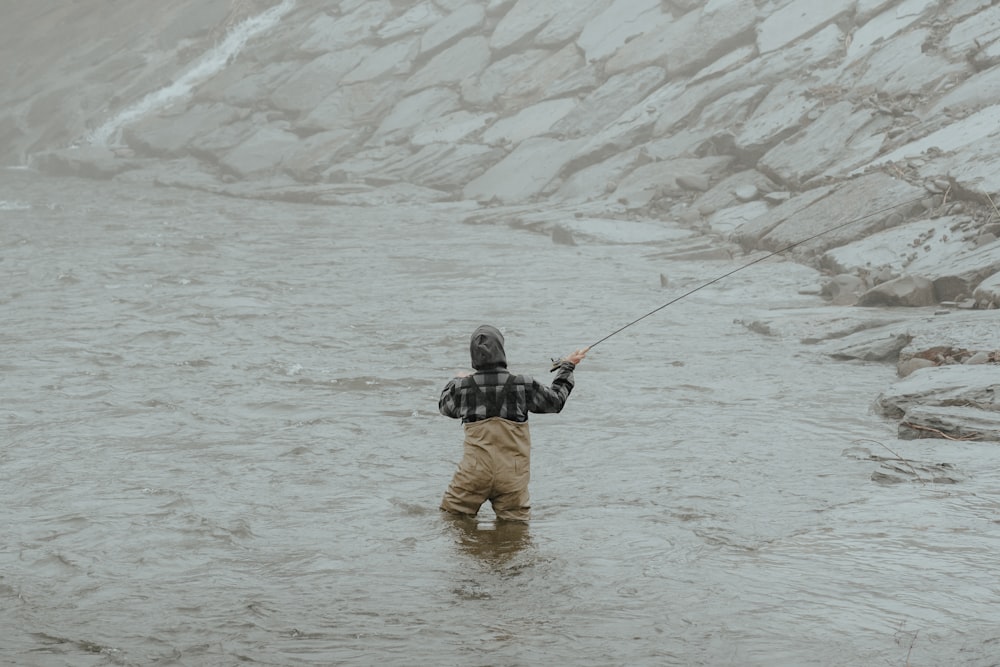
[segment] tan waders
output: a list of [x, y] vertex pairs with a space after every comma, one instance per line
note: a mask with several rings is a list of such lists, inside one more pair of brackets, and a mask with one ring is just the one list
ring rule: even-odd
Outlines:
[[441, 503], [441, 509], [457, 514], [476, 515], [484, 501], [490, 500], [498, 520], [528, 521], [530, 512], [528, 487], [530, 474], [530, 436], [527, 422], [516, 422], [496, 417], [465, 424], [464, 455]]

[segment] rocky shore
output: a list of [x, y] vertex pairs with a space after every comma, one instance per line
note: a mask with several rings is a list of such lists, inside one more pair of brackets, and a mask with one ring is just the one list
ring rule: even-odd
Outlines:
[[899, 436], [1000, 440], [1000, 399], [996, 395], [1000, 342], [1000, 168], [1000, 4], [990, 0], [480, 0], [205, 1], [109, 3], [87, 0], [67, 5], [16, 3], [0, 27], [0, 50], [8, 66], [0, 96], [0, 162], [60, 174], [129, 180], [240, 196], [331, 204], [470, 202], [471, 218], [539, 225], [567, 243], [608, 219], [642, 226], [666, 220], [699, 232], [713, 243], [689, 245], [678, 257], [781, 252], [822, 272], [817, 290], [837, 309], [850, 309], [855, 323], [804, 342], [826, 345], [832, 358], [894, 363], [901, 379], [874, 402], [878, 411], [900, 422]]

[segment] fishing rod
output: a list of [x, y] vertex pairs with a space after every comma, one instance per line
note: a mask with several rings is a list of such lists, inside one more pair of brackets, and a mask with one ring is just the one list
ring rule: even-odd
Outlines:
[[[683, 293], [667, 302], [619, 328], [590, 345], [586, 349], [591, 350], [596, 346], [641, 321], [677, 302], [699, 291], [723, 280], [749, 267], [783, 253], [805, 243], [840, 229], [885, 212], [920, 201], [924, 197], [919, 197], [907, 201], [886, 207], [837, 225], [791, 244], [758, 258]], [[806, 208], [806, 206], [792, 214], [793, 216]]]

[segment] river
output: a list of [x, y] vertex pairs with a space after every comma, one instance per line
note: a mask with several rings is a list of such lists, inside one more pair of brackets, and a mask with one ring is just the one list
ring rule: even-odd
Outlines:
[[[793, 336], [757, 334], [741, 323], [765, 317], [797, 330], [838, 311], [798, 289], [816, 276], [791, 262], [764, 261], [657, 313], [597, 346], [576, 372], [577, 386], [563, 413], [533, 417], [532, 520], [528, 526], [495, 525], [487, 505], [474, 526], [447, 521], [436, 507], [461, 453], [461, 425], [436, 413], [438, 392], [468, 361], [468, 335], [482, 322], [502, 328], [513, 370], [547, 378], [550, 357], [593, 342], [679, 293], [730, 270], [741, 261], [665, 262], [671, 238], [580, 234], [572, 246], [518, 225], [468, 223], [469, 205], [347, 207], [251, 201], [131, 183], [52, 180], [22, 170], [0, 173], [0, 338], [3, 342], [0, 477], [4, 538], [0, 547], [0, 663], [14, 665], [1000, 665], [1000, 449], [989, 443], [895, 440], [895, 425], [869, 412], [870, 402], [894, 377], [888, 365], [836, 362]], [[873, 478], [889, 448], [910, 460], [948, 464], [956, 483], [879, 483]]]

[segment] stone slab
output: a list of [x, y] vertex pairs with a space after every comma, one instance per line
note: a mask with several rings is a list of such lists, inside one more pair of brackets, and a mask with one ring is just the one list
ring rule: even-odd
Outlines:
[[795, 0], [770, 14], [757, 27], [757, 41], [759, 52], [763, 54], [779, 50], [802, 38], [818, 31], [841, 16], [853, 12], [857, 0], [825, 0], [820, 3], [815, 0]]
[[579, 148], [581, 140], [562, 141], [550, 138], [533, 138], [525, 141], [501, 161], [467, 184], [463, 191], [465, 197], [482, 201], [495, 198], [504, 203], [522, 202], [529, 201], [544, 189], [549, 182], [556, 178]]

